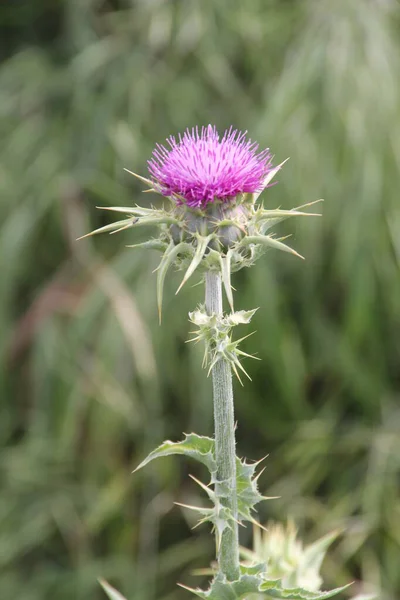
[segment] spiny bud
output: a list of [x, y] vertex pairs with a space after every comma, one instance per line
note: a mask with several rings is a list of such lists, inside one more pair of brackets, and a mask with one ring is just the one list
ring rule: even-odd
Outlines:
[[293, 522], [289, 521], [286, 526], [279, 523], [268, 523], [265, 531], [254, 528], [254, 551], [243, 550], [243, 555], [252, 562], [262, 563], [266, 564], [266, 572], [269, 579], [280, 579], [284, 588], [292, 588], [299, 587], [312, 591], [319, 591], [323, 582], [319, 572], [326, 552], [328, 548], [340, 533], [340, 531], [335, 531], [323, 537], [316, 542], [308, 546], [304, 546], [297, 536], [297, 530]]

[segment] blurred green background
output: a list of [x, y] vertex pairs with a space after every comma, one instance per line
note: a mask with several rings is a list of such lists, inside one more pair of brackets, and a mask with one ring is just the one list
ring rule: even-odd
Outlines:
[[[99, 600], [105, 597], [95, 578], [103, 575], [131, 600], [182, 600], [189, 595], [174, 584], [203, 585], [206, 580], [191, 573], [213, 559], [213, 540], [206, 527], [191, 531], [192, 519], [172, 502], [201, 503], [189, 473], [205, 478], [201, 468], [177, 458], [161, 460], [135, 476], [130, 473], [149, 450], [165, 439], [181, 439], [182, 431], [212, 434], [210, 382], [200, 367], [202, 348], [185, 344], [190, 328], [186, 314], [202, 300], [202, 288], [188, 286], [175, 298], [179, 276], [172, 274], [166, 283], [163, 326], [158, 327], [153, 270], [160, 257], [124, 247], [146, 239], [144, 230], [76, 242], [76, 237], [111, 220], [94, 206], [154, 202], [122, 168], [146, 175], [146, 162], [155, 143], [190, 126], [215, 123], [221, 130], [232, 124], [270, 148], [278, 161], [290, 157], [275, 186], [263, 194], [266, 207], [291, 207], [324, 197], [323, 218], [292, 221], [280, 233], [293, 232], [292, 245], [308, 259], [304, 262], [271, 250], [253, 269], [234, 276], [238, 309], [260, 307], [253, 321], [256, 332], [243, 347], [263, 359], [245, 364], [254, 382], [236, 386], [238, 453], [254, 460], [270, 453], [260, 487], [265, 494], [282, 496], [260, 507], [260, 520], [294, 518], [307, 542], [339, 526], [346, 529], [324, 563], [326, 586], [363, 580], [380, 589], [379, 600], [400, 598], [400, 200], [400, 7], [396, 0], [17, 0], [1, 2], [0, 129], [0, 341], [1, 438], [0, 469], [0, 600]], [[242, 542], [251, 545], [251, 530], [244, 529]]]

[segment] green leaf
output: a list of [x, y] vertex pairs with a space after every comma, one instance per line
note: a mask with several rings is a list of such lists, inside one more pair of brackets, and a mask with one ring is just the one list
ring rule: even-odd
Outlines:
[[255, 476], [255, 471], [259, 463], [248, 464], [237, 457], [236, 462], [237, 476], [236, 474], [237, 487], [238, 514], [241, 520], [246, 520], [253, 521], [253, 517], [251, 516], [251, 512], [254, 508], [256, 504], [265, 499], [258, 491], [257, 480]]
[[249, 324], [252, 318], [258, 309], [259, 308], [248, 310], [247, 311], [243, 310], [234, 312], [229, 315], [227, 315], [226, 320], [229, 325], [234, 326], [242, 324]]
[[230, 306], [233, 313], [234, 309], [233, 296], [231, 282], [231, 260], [232, 252], [230, 248], [225, 257], [220, 256], [221, 271], [222, 279], [224, 286], [225, 292]]
[[205, 465], [213, 476], [215, 475], [217, 468], [214, 457], [214, 450], [215, 444], [213, 439], [192, 433], [193, 434], [186, 434], [184, 441], [178, 442], [166, 441], [148, 455], [135, 470], [134, 472], [140, 469], [155, 459], [176, 454], [180, 455], [184, 455], [199, 461]]
[[319, 591], [310, 591], [303, 588], [289, 588], [287, 589], [283, 588], [281, 581], [274, 580], [272, 581], [264, 581], [260, 586], [260, 591], [265, 592], [270, 596], [274, 598], [278, 598], [288, 600], [325, 600], [338, 594], [348, 588], [350, 584], [325, 592]]
[[274, 210], [268, 210], [261, 208], [258, 209], [255, 218], [255, 222], [261, 225], [260, 229], [263, 234], [274, 226], [283, 221], [284, 221], [293, 216], [321, 216], [320, 213], [308, 213], [300, 210], [300, 209], [306, 208], [315, 204], [324, 201], [321, 199], [316, 200], [289, 210], [282, 210], [278, 209]]
[[[281, 580], [275, 580], [265, 581], [261, 574], [242, 574], [239, 579], [232, 582], [228, 581], [220, 575], [215, 578], [208, 590], [184, 588], [205, 600], [239, 600], [253, 594], [263, 595], [267, 598], [278, 598], [286, 600], [326, 600], [336, 595], [347, 588], [348, 585], [325, 592], [315, 592], [306, 590], [302, 588], [295, 588], [287, 589], [283, 588]], [[255, 568], [261, 567], [258, 564]]]
[[114, 588], [108, 584], [105, 580], [99, 578], [99, 582], [102, 587], [110, 600], [125, 600], [127, 599]]
[[184, 242], [175, 245], [172, 240], [167, 249], [163, 255], [159, 266], [157, 270], [157, 299], [159, 318], [161, 324], [162, 299], [163, 295], [163, 290], [165, 278], [168, 270], [171, 265], [180, 253], [191, 251], [192, 249], [190, 245]]
[[207, 249], [208, 244], [214, 236], [214, 234], [211, 234], [206, 237], [198, 236], [198, 243], [192, 260], [184, 276], [182, 281], [177, 290], [176, 293], [177, 294], [185, 283], [190, 277], [194, 272], [199, 265]]
[[[178, 442], [166, 441], [148, 455], [139, 465], [134, 472], [142, 468], [155, 459], [173, 455], [184, 455], [199, 461], [207, 467], [211, 475], [212, 482], [215, 483], [217, 468], [215, 458], [215, 441], [211, 438], [192, 433], [186, 435], [184, 441]], [[256, 469], [259, 463], [248, 464], [236, 456], [238, 516], [242, 520], [254, 521], [251, 512], [256, 504], [266, 498], [259, 493], [257, 486], [257, 477], [254, 477]], [[224, 488], [220, 484], [220, 490]]]

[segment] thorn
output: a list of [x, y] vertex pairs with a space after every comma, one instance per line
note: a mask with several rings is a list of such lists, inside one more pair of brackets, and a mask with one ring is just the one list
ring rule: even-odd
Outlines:
[[194, 576], [214, 576], [216, 572], [216, 570], [211, 568], [197, 568], [199, 569], [194, 569], [190, 571], [190, 574]]
[[242, 341], [255, 334], [257, 332], [255, 331], [252, 332], [235, 341], [234, 342], [235, 345], [237, 345], [241, 343]]
[[243, 366], [238, 359], [237, 361], [235, 361], [237, 365], [242, 371], [250, 381], [252, 381], [251, 377], [249, 375], [246, 371]]
[[266, 467], [262, 468], [260, 472], [254, 477], [253, 481], [256, 483], [257, 483], [257, 482], [260, 477], [264, 472], [266, 469]]
[[124, 170], [135, 177], [144, 182], [148, 185], [153, 186], [153, 182], [152, 181], [141, 176], [133, 172], [126, 168], [124, 168]]
[[266, 500], [281, 499], [281, 496], [275, 496], [269, 497], [262, 495], [261, 498], [262, 500]]
[[143, 464], [144, 461], [142, 461], [132, 472], [132, 474], [136, 473], [138, 471], [142, 468]]
[[243, 521], [238, 520], [233, 517], [230, 518], [237, 524], [237, 525], [242, 527], [245, 528], [246, 528], [246, 526], [243, 522]]
[[293, 209], [294, 210], [296, 210], [308, 207], [320, 202], [324, 202], [324, 199], [318, 199], [314, 201], [312, 201], [310, 202], [299, 206]]
[[191, 588], [180, 583], [177, 583], [178, 586], [194, 594], [198, 595], [195, 589], [193, 588]]
[[242, 386], [243, 388], [243, 383], [236, 368], [236, 367], [235, 363], [231, 363], [231, 367], [240, 383]]
[[236, 350], [236, 354], [239, 354], [246, 357], [257, 360], [261, 361], [262, 359], [254, 355], [249, 354], [241, 350], [237, 349]]
[[176, 502], [174, 502], [175, 505], [202, 513], [213, 512], [213, 509], [204, 508], [200, 507], [193, 506], [182, 503]]
[[268, 532], [268, 529], [262, 525], [255, 519], [251, 517], [252, 518], [248, 519], [252, 524], [258, 527], [266, 532]]
[[267, 458], [268, 458], [269, 454], [266, 455], [262, 458], [259, 460], [252, 463], [253, 466], [256, 467], [260, 464]]
[[189, 477], [194, 481], [207, 493], [211, 500], [213, 500], [213, 498], [215, 495], [214, 491], [200, 481], [195, 477], [193, 475], [189, 474]]
[[213, 522], [207, 517], [204, 518], [200, 520], [192, 527], [191, 526], [191, 530], [193, 530], [197, 528], [201, 525], [207, 522]]
[[192, 338], [185, 341], [185, 343], [194, 342], [196, 345], [201, 339], [201, 337], [199, 336]]

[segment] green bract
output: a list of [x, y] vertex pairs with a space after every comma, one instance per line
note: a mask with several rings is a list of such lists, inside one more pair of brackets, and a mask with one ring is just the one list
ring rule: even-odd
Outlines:
[[[193, 208], [184, 203], [184, 199], [175, 196], [171, 197], [168, 206], [163, 208], [123, 207], [99, 207], [103, 209], [125, 214], [126, 218], [97, 229], [87, 235], [107, 232], [114, 233], [131, 228], [150, 225], [158, 228], [158, 237], [129, 247], [160, 250], [164, 254], [157, 270], [157, 296], [160, 319], [161, 314], [163, 287], [166, 274], [170, 266], [186, 271], [177, 292], [196, 270], [203, 272], [214, 271], [221, 273], [226, 295], [230, 305], [233, 310], [233, 299], [231, 283], [231, 273], [252, 265], [269, 247], [281, 250], [302, 258], [297, 252], [269, 232], [274, 225], [290, 217], [297, 216], [320, 216], [314, 213], [309, 213], [299, 210], [320, 201], [312, 202], [291, 210], [268, 210], [256, 202], [260, 193], [238, 195], [227, 202], [216, 200], [203, 208]], [[153, 181], [128, 171], [147, 185], [147, 190], [164, 196]], [[284, 163], [282, 163], [270, 171], [263, 184], [264, 188], [268, 185]]]
[[250, 379], [250, 378], [240, 362], [240, 357], [257, 358], [240, 350], [238, 346], [248, 335], [238, 340], [233, 341], [231, 337], [231, 331], [234, 326], [242, 324], [248, 324], [257, 309], [246, 311], [238, 311], [222, 317], [215, 314], [208, 315], [204, 307], [200, 306], [197, 310], [189, 314], [189, 320], [199, 328], [194, 332], [191, 332], [196, 336], [190, 340], [195, 342], [203, 340], [205, 344], [205, 350], [203, 362], [203, 366], [208, 368], [208, 373], [210, 373], [215, 364], [222, 358], [228, 362], [241, 383], [238, 368]]

